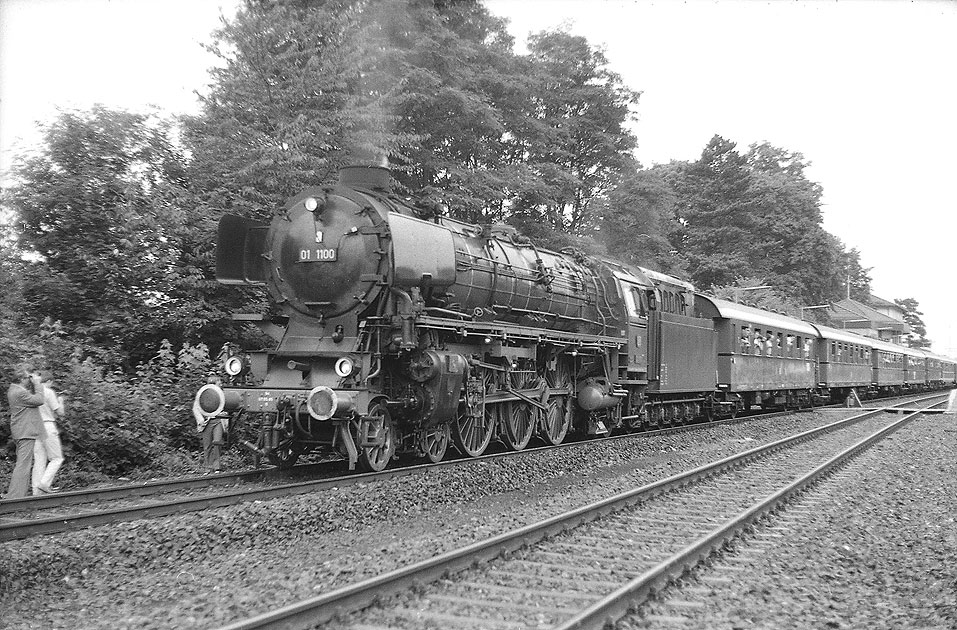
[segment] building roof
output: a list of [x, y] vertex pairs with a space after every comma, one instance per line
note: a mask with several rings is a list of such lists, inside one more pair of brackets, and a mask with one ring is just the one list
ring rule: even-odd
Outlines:
[[894, 308], [903, 311], [901, 307], [895, 303], [871, 294], [868, 296], [867, 303], [873, 307], [884, 308]]
[[885, 329], [903, 333], [911, 332], [909, 326], [902, 321], [888, 316], [867, 305], [849, 298], [835, 303], [829, 311], [832, 320], [840, 324], [850, 323], [854, 320], [865, 320], [872, 329]]

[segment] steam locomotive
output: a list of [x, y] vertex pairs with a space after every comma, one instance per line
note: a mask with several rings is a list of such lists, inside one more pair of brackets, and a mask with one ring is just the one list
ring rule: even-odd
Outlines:
[[265, 286], [283, 315], [239, 314], [234, 318], [258, 324], [275, 342], [275, 347], [254, 353], [228, 347], [221, 356], [226, 385], [208, 383], [195, 394], [198, 407], [208, 416], [225, 414], [258, 428], [254, 451], [283, 468], [305, 453], [331, 451], [346, 457], [350, 468], [381, 471], [397, 453], [440, 462], [452, 444], [464, 456], [479, 457], [495, 439], [514, 450], [524, 449], [535, 436], [552, 445], [562, 442], [570, 432], [596, 435], [734, 415], [750, 405], [801, 407], [856, 391], [873, 393], [954, 384], [957, 368], [953, 361], [697, 294], [689, 283], [666, 275], [569, 250], [557, 252], [542, 249], [507, 225], [470, 225], [440, 215], [433, 204], [410, 202], [392, 192], [390, 170], [378, 167], [344, 167], [335, 186], [309, 188], [290, 200], [269, 225], [227, 214], [219, 223], [216, 279], [230, 285]]

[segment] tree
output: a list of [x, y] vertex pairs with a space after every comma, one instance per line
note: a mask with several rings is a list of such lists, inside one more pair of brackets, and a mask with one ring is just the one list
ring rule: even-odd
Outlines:
[[111, 362], [125, 362], [131, 352], [150, 353], [164, 336], [177, 340], [197, 334], [215, 311], [202, 297], [202, 260], [192, 239], [193, 220], [184, 209], [190, 206], [183, 158], [169, 138], [171, 123], [152, 116], [94, 108], [89, 112], [64, 112], [46, 128], [38, 154], [15, 165], [16, 184], [3, 192], [2, 203], [13, 215], [18, 252], [23, 256], [22, 301], [30, 306], [20, 312], [21, 318], [35, 329], [44, 318], [60, 322], [69, 334], [95, 348]]
[[745, 278], [762, 278], [762, 284], [774, 285], [781, 299], [797, 306], [840, 300], [850, 278], [854, 295], [866, 295], [869, 288], [868, 270], [861, 267], [857, 250], [847, 250], [841, 241], [824, 230], [821, 224], [821, 187], [806, 177], [807, 163], [802, 155], [763, 143], [752, 145], [746, 154], [739, 153], [734, 143], [716, 135], [705, 148], [700, 159], [694, 163], [676, 162], [653, 169], [672, 186], [675, 196], [672, 241], [687, 258], [687, 267], [693, 280], [700, 288], [741, 286]]
[[479, 2], [428, 2], [424, 0], [386, 0], [305, 2], [250, 2], [215, 35], [224, 65], [213, 73], [213, 85], [200, 116], [188, 120], [188, 139], [194, 156], [195, 176], [208, 212], [215, 216], [224, 210], [267, 219], [285, 199], [307, 185], [332, 184], [339, 168], [348, 163], [379, 163], [388, 158], [402, 193], [438, 197], [461, 219], [477, 220], [502, 207], [512, 175], [506, 156], [515, 155], [504, 107], [519, 108], [525, 90], [513, 83], [519, 73], [504, 22], [491, 16]]
[[[848, 297], [859, 301], [866, 302], [870, 295], [871, 267], [864, 268], [860, 261], [860, 253], [857, 248], [843, 249], [838, 265], [836, 282], [840, 285], [840, 291], [837, 295], [837, 299]], [[834, 239], [839, 243], [839, 239]]]
[[674, 275], [686, 275], [684, 259], [672, 244], [669, 238], [671, 227], [671, 213], [675, 203], [675, 194], [656, 170], [640, 170], [636, 163], [634, 169], [627, 169], [616, 177], [614, 186], [607, 194], [607, 200], [593, 209], [601, 229], [600, 234], [607, 250], [620, 260]]
[[796, 318], [801, 318], [800, 306], [793, 301], [779, 286], [770, 284], [765, 278], [757, 277], [748, 277], [739, 280], [733, 284], [713, 287], [710, 292], [718, 298], [745, 304], [768, 311], [783, 313]]
[[594, 204], [604, 198], [627, 169], [634, 168], [631, 153], [638, 143], [626, 127], [632, 116], [632, 109], [638, 102], [639, 94], [625, 87], [620, 76], [610, 70], [604, 52], [589, 45], [585, 38], [558, 31], [533, 34], [528, 44], [533, 79], [531, 84], [532, 110], [524, 128], [516, 130], [527, 146], [527, 163], [534, 177], [519, 191], [515, 212], [559, 231], [583, 235], [599, 227], [597, 214], [591, 211]]
[[904, 312], [903, 318], [905, 323], [910, 327], [911, 331], [906, 337], [908, 346], [914, 348], [929, 348], [932, 342], [926, 336], [926, 327], [921, 317], [924, 314], [918, 310], [919, 304], [917, 300], [913, 298], [894, 299], [894, 301]]
[[675, 190], [677, 199], [675, 206], [676, 233], [678, 249], [687, 257], [689, 270], [694, 283], [701, 288], [731, 284], [737, 279], [756, 274], [751, 262], [752, 240], [751, 236], [755, 226], [754, 201], [749, 195], [753, 182], [746, 158], [735, 151], [736, 144], [716, 135], [709, 142], [698, 161], [690, 164], [674, 164], [664, 173]]

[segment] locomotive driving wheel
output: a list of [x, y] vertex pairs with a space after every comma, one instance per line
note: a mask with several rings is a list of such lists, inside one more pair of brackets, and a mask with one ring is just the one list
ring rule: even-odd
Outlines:
[[362, 470], [370, 472], [378, 472], [386, 468], [394, 452], [395, 446], [395, 437], [390, 413], [384, 404], [376, 403], [369, 410], [369, 415], [359, 421], [358, 436], [358, 465]]
[[498, 414], [497, 405], [485, 404], [486, 394], [496, 389], [493, 371], [484, 368], [480, 379], [469, 379], [467, 397], [467, 404], [461, 408], [452, 428], [452, 436], [459, 451], [469, 457], [477, 457], [483, 454], [491, 442], [497, 424]]
[[447, 450], [451, 437], [451, 432], [449, 424], [444, 423], [435, 427], [423, 431], [422, 438], [421, 449], [424, 453], [426, 458], [432, 463], [437, 463], [443, 459]]
[[[501, 413], [500, 419], [504, 429], [502, 436], [505, 443], [508, 448], [515, 451], [523, 450], [528, 444], [537, 427], [538, 421], [538, 408], [522, 400], [514, 400], [500, 405]], [[512, 381], [514, 389], [525, 390], [537, 388], [540, 381], [534, 371], [528, 372], [511, 373], [508, 378]]]
[[529, 442], [535, 430], [537, 421], [535, 410], [538, 409], [525, 402], [520, 400], [505, 403], [501, 405], [502, 415], [501, 419], [504, 425], [504, 440], [509, 449], [517, 451], [524, 449]]
[[[572, 413], [571, 406], [571, 397], [567, 394], [549, 395], [546, 403], [547, 411], [541, 415], [541, 426], [539, 430], [540, 436], [550, 445], [558, 445], [565, 439], [571, 424]], [[557, 360], [555, 370], [548, 373], [547, 381], [552, 389], [570, 389], [572, 380], [570, 363], [561, 357]]]

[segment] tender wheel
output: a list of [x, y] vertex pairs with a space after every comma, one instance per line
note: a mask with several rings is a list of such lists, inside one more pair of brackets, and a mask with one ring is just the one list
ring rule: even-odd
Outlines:
[[293, 467], [303, 451], [301, 446], [297, 444], [290, 438], [281, 442], [277, 448], [267, 454], [269, 462], [280, 469], [285, 470]]
[[524, 449], [529, 442], [535, 430], [537, 422], [536, 411], [537, 409], [522, 401], [512, 401], [502, 405], [502, 418], [504, 426], [504, 440], [509, 449], [516, 451]]
[[370, 472], [378, 472], [386, 468], [394, 452], [395, 447], [394, 434], [391, 417], [386, 407], [381, 404], [375, 404], [370, 409], [368, 418], [360, 420], [358, 434], [358, 465], [360, 469]]
[[449, 424], [442, 424], [426, 431], [421, 446], [426, 458], [433, 463], [437, 463], [443, 459], [447, 451], [448, 446], [451, 439], [451, 432]]

